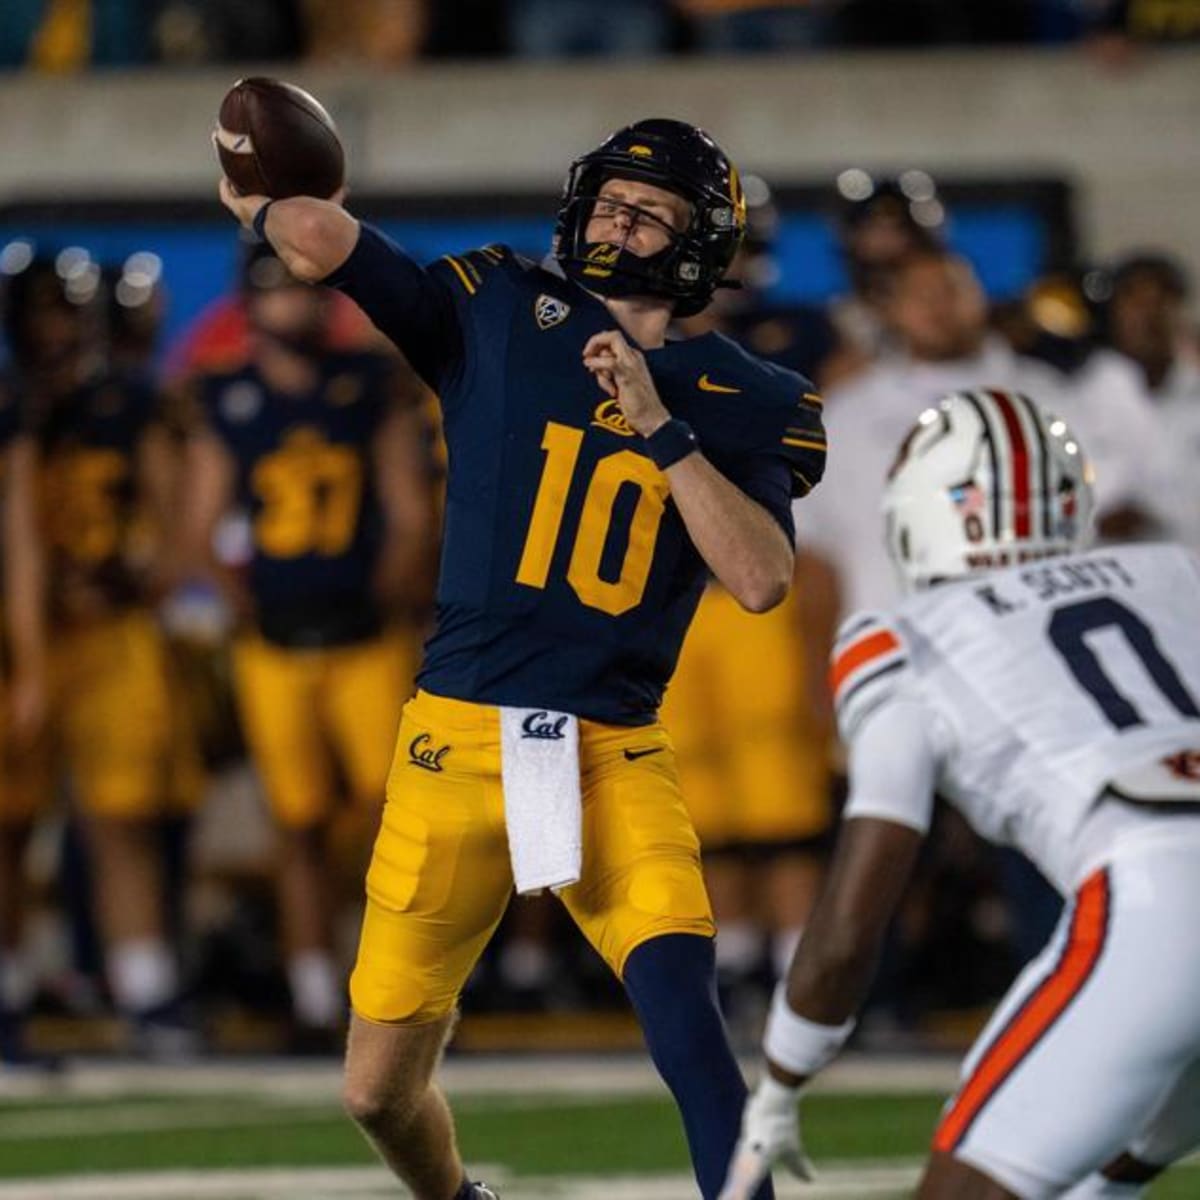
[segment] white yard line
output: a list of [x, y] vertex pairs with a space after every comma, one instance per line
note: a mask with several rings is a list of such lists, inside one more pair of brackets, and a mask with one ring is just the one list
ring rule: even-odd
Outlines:
[[[127, 1101], [117, 1098], [103, 1104], [41, 1106], [33, 1111], [17, 1108], [8, 1112], [0, 1103], [0, 1145], [9, 1141], [56, 1140], [66, 1136], [81, 1137], [207, 1129], [285, 1126], [343, 1120], [340, 1107], [331, 1100], [289, 1096], [275, 1100], [263, 1096], [233, 1097], [226, 1095], [199, 1096], [187, 1094], [179, 1098]], [[454, 1106], [457, 1113], [518, 1113], [546, 1108], [547, 1096], [531, 1091], [508, 1093], [458, 1095]], [[596, 1095], [580, 1093], [552, 1097], [557, 1110], [576, 1109], [585, 1112], [600, 1103], [642, 1099], [640, 1092]]]
[[[134, 1094], [235, 1094], [239, 1096], [338, 1102], [342, 1078], [338, 1064], [308, 1065], [276, 1060], [254, 1060], [234, 1063], [155, 1066], [113, 1063], [72, 1065], [60, 1078], [34, 1079], [0, 1072], [0, 1102], [25, 1098], [111, 1097]], [[441, 1079], [450, 1096], [532, 1092], [542, 1095], [612, 1095], [663, 1094], [663, 1087], [647, 1058], [635, 1056], [519, 1056], [451, 1058], [443, 1065]], [[817, 1091], [883, 1094], [907, 1092], [949, 1093], [957, 1078], [957, 1059], [939, 1055], [900, 1058], [848, 1055], [817, 1079]], [[758, 1073], [758, 1062], [750, 1060], [742, 1064], [751, 1077]]]
[[[273, 1169], [153, 1172], [54, 1178], [44, 1182], [0, 1183], [0, 1200], [336, 1200], [400, 1200], [395, 1181], [380, 1168], [305, 1169]], [[687, 1175], [641, 1177], [512, 1179], [499, 1172], [478, 1172], [519, 1200], [695, 1200], [695, 1182]], [[798, 1200], [887, 1200], [900, 1196], [915, 1183], [919, 1169], [915, 1161], [870, 1164], [834, 1164], [826, 1166], [815, 1184], [801, 1185], [791, 1180], [777, 1181], [778, 1196]]]
[[102, 1108], [65, 1108], [6, 1114], [0, 1106], [0, 1142], [56, 1141], [68, 1137], [103, 1136], [189, 1130], [292, 1126], [310, 1123], [327, 1123], [338, 1118], [337, 1110], [325, 1105], [318, 1108], [294, 1106], [264, 1108], [258, 1103], [233, 1107], [212, 1103], [202, 1106], [186, 1100], [178, 1104], [133, 1104], [117, 1102]]

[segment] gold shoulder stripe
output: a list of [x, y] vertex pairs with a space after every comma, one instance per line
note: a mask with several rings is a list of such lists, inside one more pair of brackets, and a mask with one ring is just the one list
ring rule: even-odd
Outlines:
[[824, 451], [827, 450], [827, 442], [785, 437], [782, 440], [782, 444], [800, 448]]
[[813, 489], [813, 485], [809, 479], [801, 472], [793, 468], [792, 472], [801, 482], [804, 486], [807, 493]]
[[490, 259], [493, 263], [501, 263], [504, 259], [504, 255], [498, 248], [489, 245], [482, 248], [480, 252]]
[[443, 256], [445, 260], [452, 266], [469, 295], [474, 295], [477, 289], [460, 263], [452, 256], [448, 254]]
[[807, 402], [818, 407], [822, 407], [824, 402], [822, 397], [818, 394], [814, 393], [804, 393], [802, 396], [802, 402]]

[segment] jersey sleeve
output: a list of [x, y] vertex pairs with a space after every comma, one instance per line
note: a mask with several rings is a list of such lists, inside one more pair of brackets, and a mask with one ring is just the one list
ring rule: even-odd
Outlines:
[[791, 476], [790, 499], [800, 498], [812, 491], [823, 478], [827, 453], [827, 438], [823, 423], [820, 397], [813, 390], [804, 390], [782, 412], [776, 426], [777, 444], [771, 448], [776, 456], [788, 464]]
[[879, 705], [858, 724], [849, 751], [849, 794], [842, 818], [872, 818], [890, 821], [926, 833], [930, 827], [941, 758], [935, 726], [928, 718], [927, 708], [912, 697], [895, 696]]
[[875, 709], [903, 691], [909, 671], [908, 651], [898, 629], [876, 614], [860, 614], [849, 619], [840, 629], [832, 652], [829, 681], [840, 734], [844, 743], [851, 744], [860, 725]]
[[457, 307], [465, 308], [491, 285], [498, 276], [497, 268], [512, 258], [512, 253], [507, 247], [500, 245], [489, 245], [481, 248], [461, 253], [444, 255], [428, 268], [432, 275], [444, 281]]
[[742, 452], [728, 470], [729, 477], [737, 486], [774, 516], [790, 539], [796, 540], [792, 503], [796, 498], [805, 496], [819, 483], [824, 471], [827, 444], [821, 416], [820, 400], [806, 380], [792, 372], [763, 364], [769, 375], [766, 382], [767, 402], [748, 411]]
[[459, 309], [450, 282], [440, 264], [425, 269], [380, 231], [364, 222], [354, 249], [345, 263], [323, 282], [352, 298], [382, 333], [398, 346], [421, 377], [437, 391], [462, 359], [464, 343]]
[[849, 748], [850, 790], [844, 818], [869, 817], [893, 821], [925, 833], [930, 825], [937, 779], [951, 747], [950, 733], [914, 686], [908, 649], [898, 628], [879, 615], [867, 614], [852, 617], [839, 632], [833, 651], [830, 679], [840, 735]]

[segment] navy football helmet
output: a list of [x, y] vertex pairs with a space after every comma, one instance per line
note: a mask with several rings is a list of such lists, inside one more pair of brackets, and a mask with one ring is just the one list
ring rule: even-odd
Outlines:
[[[590, 290], [607, 295], [654, 295], [674, 299], [676, 316], [695, 315], [708, 304], [715, 289], [723, 285], [723, 277], [742, 239], [746, 222], [746, 206], [737, 170], [707, 133], [685, 122], [653, 117], [620, 129], [594, 150], [573, 162], [566, 178], [553, 243], [553, 254], [567, 274]], [[692, 205], [688, 228], [673, 235], [668, 246], [652, 256], [640, 257], [628, 251], [598, 256], [586, 241], [586, 230], [602, 184], [613, 177], [643, 180], [684, 197]]]

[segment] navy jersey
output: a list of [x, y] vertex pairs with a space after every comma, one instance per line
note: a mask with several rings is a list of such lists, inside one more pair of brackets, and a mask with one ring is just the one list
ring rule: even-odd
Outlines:
[[283, 645], [330, 645], [356, 641], [377, 634], [381, 622], [371, 596], [371, 578], [382, 537], [383, 521], [375, 486], [372, 441], [392, 401], [395, 363], [380, 354], [324, 354], [316, 386], [304, 395], [273, 392], [252, 363], [234, 372], [203, 376], [197, 382], [200, 418], [221, 441], [235, 461], [238, 501], [249, 513], [254, 547], [248, 575], [262, 634]]
[[49, 584], [52, 612], [61, 619], [87, 618], [102, 609], [121, 608], [141, 599], [140, 575], [146, 551], [149, 519], [139, 481], [139, 452], [145, 434], [161, 416], [159, 400], [150, 380], [140, 373], [116, 372], [99, 376], [53, 399], [30, 394], [25, 405], [25, 422], [38, 443], [42, 470], [42, 505], [49, 557]]
[[[434, 694], [484, 703], [545, 706], [611, 724], [635, 725], [652, 722], [704, 584], [706, 569], [670, 497], [668, 481], [647, 455], [646, 447], [581, 362], [587, 338], [616, 324], [606, 307], [582, 288], [497, 246], [421, 267], [376, 231], [365, 225], [353, 254], [328, 282], [354, 298], [440, 396], [450, 464], [436, 629], [428, 642], [419, 684]], [[730, 480], [769, 511], [792, 538], [791, 500], [818, 483], [826, 454], [818, 400], [803, 377], [753, 357], [722, 336], [712, 334], [646, 352], [649, 369], [667, 409], [690, 424], [706, 457]]]

